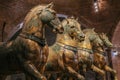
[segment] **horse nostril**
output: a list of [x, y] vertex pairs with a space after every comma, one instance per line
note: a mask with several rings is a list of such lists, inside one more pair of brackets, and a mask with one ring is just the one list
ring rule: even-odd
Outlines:
[[85, 38], [85, 35], [83, 35], [83, 38]]
[[80, 35], [81, 38], [85, 38], [85, 35], [83, 34]]

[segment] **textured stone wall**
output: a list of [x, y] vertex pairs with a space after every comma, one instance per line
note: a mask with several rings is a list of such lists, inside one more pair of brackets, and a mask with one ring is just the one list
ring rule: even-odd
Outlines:
[[119, 78], [120, 72], [120, 20], [119, 23], [118, 23], [116, 28], [112, 39], [112, 43], [114, 44], [114, 47], [112, 51], [116, 51], [118, 53], [116, 54], [112, 53], [112, 61], [113, 67], [117, 72], [118, 80], [120, 80], [120, 76]]
[[[105, 32], [109, 34], [111, 37], [119, 18], [120, 9], [119, 0], [98, 0], [100, 1], [99, 4], [100, 9], [98, 13], [95, 13], [93, 5], [93, 0], [60, 0], [1, 0], [0, 3], [0, 27], [1, 27], [3, 23], [6, 22], [6, 26], [4, 36], [6, 38], [10, 31], [11, 32], [13, 28], [14, 27], [23, 20], [28, 11], [34, 6], [40, 4], [46, 4], [52, 2], [54, 2], [55, 6], [54, 5], [55, 10], [59, 13], [64, 14], [71, 16], [72, 15], [79, 18], [80, 21], [83, 26], [88, 27], [95, 27], [97, 32]], [[1, 28], [0, 28], [0, 33], [1, 32]], [[1, 36], [0, 38], [1, 40]]]

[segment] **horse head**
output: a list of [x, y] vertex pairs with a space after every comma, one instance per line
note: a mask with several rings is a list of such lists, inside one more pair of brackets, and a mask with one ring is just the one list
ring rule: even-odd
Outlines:
[[99, 46], [103, 46], [103, 42], [100, 38], [98, 34], [98, 32], [97, 34], [94, 30], [94, 28], [92, 29], [87, 29], [84, 31], [82, 31], [86, 33], [86, 36], [88, 36], [90, 41], [92, 42], [93, 46], [97, 46], [95, 47]]
[[35, 32], [39, 32], [43, 30], [43, 28], [46, 24], [54, 29], [59, 32], [62, 32], [63, 30], [62, 26], [58, 24], [60, 24], [60, 22], [58, 18], [54, 9], [52, 9], [53, 5], [53, 3], [51, 3], [47, 5], [39, 5], [31, 9], [30, 11], [26, 16], [23, 23], [24, 23], [23, 32], [29, 33], [30, 34], [34, 34]]
[[90, 42], [92, 46], [93, 51], [98, 52], [102, 54], [104, 54], [105, 50], [104, 52], [104, 44], [102, 40], [99, 36], [100, 35], [93, 30], [95, 29], [86, 29], [82, 31], [86, 34], [86, 35], [90, 41]]
[[[55, 29], [54, 30], [59, 32], [63, 32], [63, 29], [61, 25], [58, 24], [60, 24], [60, 20], [58, 18], [56, 14], [56, 12], [57, 11], [53, 10], [53, 3], [51, 3], [47, 5], [44, 9], [40, 10], [37, 14], [41, 21], [45, 24], [46, 24], [51, 27]], [[58, 25], [59, 25], [59, 26], [58, 27]]]
[[81, 29], [81, 26], [77, 20], [78, 19], [73, 18], [75, 17], [71, 17], [69, 18], [68, 18], [62, 21], [61, 24], [62, 25], [64, 29], [64, 33], [68, 33], [69, 36], [71, 36], [71, 38], [80, 39], [78, 40], [83, 41], [85, 36]]
[[110, 41], [106, 35], [107, 34], [102, 33], [100, 34], [99, 35], [99, 36], [107, 48], [108, 47], [112, 47], [113, 45]]

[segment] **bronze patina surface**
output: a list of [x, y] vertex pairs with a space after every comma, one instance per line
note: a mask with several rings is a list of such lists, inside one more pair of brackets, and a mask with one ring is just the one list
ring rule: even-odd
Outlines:
[[[11, 40], [0, 46], [0, 74], [5, 75], [7, 75], [15, 73], [23, 72], [29, 75], [38, 80], [46, 80], [45, 76], [43, 74], [44, 66], [47, 60], [48, 54], [48, 47], [46, 43], [44, 32], [44, 27], [46, 24], [54, 29], [59, 32], [61, 32], [62, 25], [58, 26], [56, 26], [60, 24], [60, 22], [56, 15], [56, 12], [52, 9], [53, 3], [46, 5], [39, 5], [31, 9], [29, 13], [26, 16], [23, 22], [23, 27], [21, 32], [16, 37], [16, 38]], [[1, 76], [1, 77], [0, 79], [1, 79], [5, 76]], [[40, 67], [39, 68], [39, 69], [36, 68]]]

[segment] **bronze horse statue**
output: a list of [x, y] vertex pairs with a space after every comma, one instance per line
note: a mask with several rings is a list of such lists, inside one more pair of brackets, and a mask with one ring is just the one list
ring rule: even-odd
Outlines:
[[77, 20], [76, 20], [73, 18], [67, 18], [69, 19], [64, 19], [61, 23], [62, 27], [63, 25], [64, 31], [62, 34], [57, 34], [57, 36], [56, 41], [54, 45], [49, 47], [49, 54], [46, 67], [46, 71], [49, 71], [49, 69], [55, 71], [62, 71], [62, 73], [64, 72], [68, 73], [77, 78], [81, 80], [84, 80], [84, 77], [78, 73], [74, 70], [76, 67], [75, 56], [77, 53], [76, 54], [77, 50], [76, 52], [77, 49], [76, 48], [77, 44], [75, 38], [77, 38], [82, 41], [83, 39], [84, 41], [84, 35], [82, 31], [81, 30], [80, 25]]
[[[92, 55], [93, 61], [91, 61], [92, 62], [92, 66], [91, 66], [96, 73], [103, 76], [103, 79], [105, 80], [105, 71], [108, 71], [112, 73], [114, 77], [114, 80], [118, 80], [116, 75], [116, 71], [111, 68], [107, 65], [105, 60], [105, 56], [103, 56], [104, 52], [104, 46], [107, 47], [112, 47], [112, 43], [111, 43], [106, 35], [102, 33], [103, 34], [99, 34], [94, 31], [94, 29], [87, 29], [83, 30], [83, 31], [85, 35], [85, 40], [82, 42], [84, 43], [80, 43], [78, 50], [78, 54], [79, 52], [79, 48], [80, 50], [80, 54], [81, 58], [79, 57], [81, 61], [82, 59], [82, 64], [85, 60], [86, 61], [88, 62], [86, 66], [84, 62], [84, 65], [82, 65], [83, 70], [86, 71], [87, 66], [88, 68], [88, 63], [90, 63], [90, 55], [88, 54], [91, 53], [93, 53], [93, 57]], [[84, 52], [81, 52], [82, 49]], [[80, 44], [84, 44], [82, 45]], [[88, 53], [86, 53], [87, 51]]]
[[[25, 18], [23, 22], [23, 27], [20, 32], [21, 33], [17, 34], [16, 38], [10, 40], [5, 43], [0, 45], [0, 75], [6, 75], [23, 72], [33, 77], [38, 80], [46, 80], [46, 77], [44, 76], [42, 71], [41, 72], [39, 71], [43, 70], [44, 66], [46, 63], [48, 56], [48, 47], [46, 43], [44, 32], [44, 29], [46, 24], [54, 29], [59, 32], [63, 31], [62, 30], [62, 26], [58, 24], [60, 24], [60, 22], [58, 18], [57, 19], [56, 12], [52, 9], [53, 3], [46, 5], [39, 5], [31, 9], [30, 11]], [[2, 80], [4, 77], [5, 76], [1, 76], [0, 79]], [[39, 69], [41, 69], [39, 70], [38, 69], [39, 66]]]
[[93, 44], [98, 44], [102, 45], [102, 41], [99, 37], [94, 30], [95, 29], [84, 29], [83, 32], [85, 34], [85, 38], [84, 41], [80, 42], [78, 39], [77, 43], [78, 41], [78, 48], [77, 46], [78, 50], [78, 56], [79, 66], [80, 72], [84, 73], [83, 74], [83, 76], [85, 72], [92, 69], [94, 71], [102, 75], [106, 74], [105, 73], [104, 71], [100, 69], [95, 65], [93, 64], [93, 60], [91, 56], [93, 53], [94, 55], [93, 48], [94, 47]]
[[[49, 46], [49, 53], [47, 62], [44, 70], [44, 75], [45, 73], [48, 77], [48, 80], [49, 80], [49, 77], [53, 74], [61, 74], [57, 76], [60, 77], [56, 79], [58, 80], [63, 80], [61, 76], [62, 74], [67, 73], [71, 75], [73, 76], [71, 77], [79, 78], [77, 79], [84, 80], [84, 77], [78, 73], [73, 69], [76, 69], [77, 64], [75, 60], [76, 59], [75, 57], [77, 53], [77, 43], [75, 38], [80, 39], [78, 40], [83, 41], [84, 39], [84, 35], [80, 27], [80, 25], [77, 20], [72, 17], [70, 18], [64, 19], [61, 23], [60, 25], [64, 26], [63, 27], [63, 31], [64, 29], [63, 33], [59, 34], [58, 32], [57, 37], [55, 43], [51, 46]], [[35, 80], [28, 77], [30, 76], [27, 76], [29, 79], [33, 80]]]
[[[87, 71], [92, 69], [94, 71], [100, 74], [100, 75], [104, 75], [106, 73], [104, 71], [100, 69], [96, 66], [93, 64], [93, 61], [91, 57], [91, 54], [93, 54], [93, 46], [94, 48], [93, 44], [97, 44], [98, 46], [98, 44], [102, 45], [103, 44], [102, 41], [94, 30], [95, 29], [84, 29], [83, 32], [85, 35], [84, 41], [81, 41], [76, 38], [77, 46], [76, 44], [77, 51], [75, 61], [77, 61], [77, 67], [76, 66], [75, 71], [77, 69], [78, 72], [78, 69], [81, 73], [81, 70], [83, 74], [84, 73]], [[68, 77], [70, 79], [74, 79], [72, 77]], [[70, 62], [69, 63], [72, 65]]]
[[[94, 59], [94, 65], [95, 65], [99, 68], [105, 71], [107, 71], [111, 73], [112, 73], [113, 77], [114, 75], [114, 80], [118, 80], [116, 75], [116, 71], [108, 66], [106, 62], [104, 54], [105, 54], [104, 48], [107, 47], [107, 48], [111, 48], [112, 47], [112, 43], [111, 43], [106, 35], [107, 34], [101, 33], [102, 34], [98, 34], [102, 41], [103, 41], [103, 45], [101, 46], [94, 47], [93, 51], [94, 49], [94, 57], [93, 55]], [[104, 80], [106, 80], [105, 77], [104, 78], [103, 76]]]
[[47, 63], [45, 69], [45, 74], [54, 73], [54, 72], [62, 74], [64, 73], [68, 73], [74, 77], [75, 77], [81, 80], [84, 80], [84, 77], [75, 71], [74, 69], [76, 69], [76, 66], [77, 64], [75, 60], [76, 59], [75, 57], [77, 53], [77, 47], [76, 49], [77, 43], [75, 39], [76, 38], [77, 38], [82, 41], [83, 39], [84, 41], [84, 35], [82, 31], [81, 30], [80, 25], [77, 20], [76, 20], [73, 18], [66, 18], [68, 19], [64, 19], [61, 23], [62, 24], [59, 24], [63, 26], [63, 30], [64, 30], [62, 34], [57, 34], [56, 42], [51, 46], [49, 48], [49, 53]]

